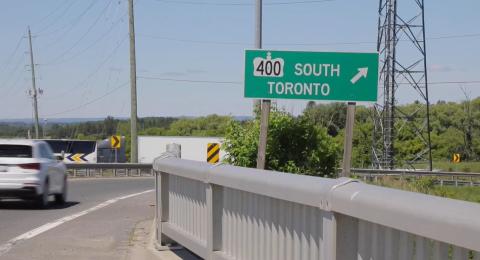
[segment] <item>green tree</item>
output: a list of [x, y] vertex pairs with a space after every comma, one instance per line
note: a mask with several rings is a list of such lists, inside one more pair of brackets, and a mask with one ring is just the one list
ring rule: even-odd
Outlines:
[[165, 133], [166, 135], [179, 136], [224, 136], [228, 123], [231, 119], [231, 117], [227, 116], [210, 115], [206, 117], [190, 118], [184, 118], [176, 121], [171, 124], [169, 129]]
[[118, 120], [115, 120], [112, 116], [108, 116], [108, 117], [104, 119], [103, 123], [105, 130], [105, 134], [104, 138], [108, 138], [108, 137], [116, 134], [117, 130]]
[[[284, 112], [273, 111], [270, 116], [270, 121], [268, 134], [266, 158], [266, 169], [301, 174], [321, 176], [333, 176], [338, 165], [338, 159], [339, 149], [332, 137], [327, 134], [326, 129], [315, 125], [312, 121], [305, 117], [294, 117]], [[257, 148], [259, 131], [259, 119], [247, 122], [239, 122], [231, 121], [226, 131], [225, 142], [223, 147], [228, 153], [226, 161], [232, 164], [245, 167], [256, 167]]]
[[338, 135], [341, 130], [345, 127], [346, 117], [346, 104], [338, 102], [334, 103], [326, 104], [316, 104], [313, 102], [309, 102], [306, 108], [302, 114], [314, 123], [323, 127], [327, 129], [329, 135], [334, 136]]

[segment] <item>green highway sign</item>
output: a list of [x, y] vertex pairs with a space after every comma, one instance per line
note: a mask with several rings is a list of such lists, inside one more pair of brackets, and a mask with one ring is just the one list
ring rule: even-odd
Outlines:
[[316, 100], [373, 102], [377, 101], [378, 77], [378, 53], [351, 53], [317, 52], [282, 51], [262, 50], [247, 50], [245, 56], [245, 83], [244, 96], [248, 98], [275, 99], [297, 99]]

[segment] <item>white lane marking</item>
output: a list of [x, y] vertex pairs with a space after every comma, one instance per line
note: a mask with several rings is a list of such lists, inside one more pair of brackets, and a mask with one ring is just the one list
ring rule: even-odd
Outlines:
[[119, 197], [112, 199], [106, 201], [93, 207], [75, 214], [64, 217], [36, 228], [25, 233], [10, 240], [6, 243], [0, 246], [0, 256], [4, 255], [9, 251], [16, 245], [22, 242], [32, 238], [41, 234], [56, 227], [80, 217], [92, 212], [110, 205], [119, 201], [144, 194], [150, 192], [155, 191], [152, 189], [141, 192]]

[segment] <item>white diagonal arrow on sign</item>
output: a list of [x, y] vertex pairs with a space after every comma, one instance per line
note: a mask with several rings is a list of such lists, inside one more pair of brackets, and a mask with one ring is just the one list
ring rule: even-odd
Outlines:
[[366, 78], [368, 73], [368, 67], [363, 67], [365, 68], [358, 68], [358, 73], [351, 79], [351, 83], [354, 84], [356, 84], [358, 80], [359, 81], [362, 77], [365, 78]]

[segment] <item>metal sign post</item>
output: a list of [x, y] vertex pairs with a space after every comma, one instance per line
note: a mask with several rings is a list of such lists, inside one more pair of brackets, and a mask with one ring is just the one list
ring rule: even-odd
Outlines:
[[113, 135], [112, 137], [111, 135], [110, 142], [111, 148], [115, 150], [115, 162], [118, 162], [118, 149], [122, 148], [121, 147], [121, 136]]
[[355, 118], [355, 113], [356, 103], [354, 102], [348, 102], [347, 108], [346, 125], [345, 129], [344, 148], [343, 160], [342, 165], [343, 165], [342, 169], [343, 169], [339, 177], [350, 177], [351, 161], [352, 155], [353, 133]]

